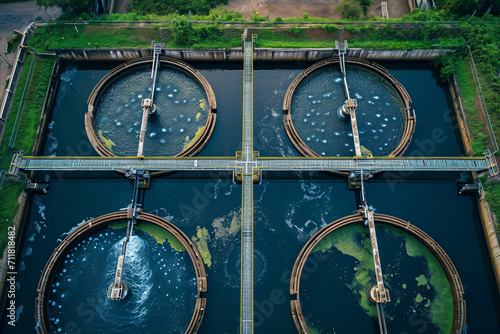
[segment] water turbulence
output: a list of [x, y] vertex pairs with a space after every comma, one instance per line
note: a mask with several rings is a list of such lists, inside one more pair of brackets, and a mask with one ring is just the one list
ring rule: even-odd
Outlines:
[[65, 256], [52, 281], [48, 304], [48, 314], [53, 333], [74, 331], [78, 329], [83, 333], [137, 333], [141, 331], [148, 333], [157, 332], [158, 328], [163, 328], [169, 333], [184, 333], [190, 322], [197, 295], [196, 280], [193, 266], [186, 251], [179, 251], [173, 248], [179, 248], [170, 239], [166, 242], [155, 235], [154, 229], [147, 228], [148, 223], [140, 223], [141, 230], [135, 230], [128, 244], [123, 276], [129, 288], [127, 297], [119, 301], [107, 299], [107, 289], [114, 280], [117, 259], [121, 252], [125, 231], [126, 222], [122, 225], [113, 223], [112, 228], [103, 228], [80, 240]]
[[[173, 156], [179, 153], [197, 139], [203, 131], [210, 110], [207, 95], [202, 86], [192, 75], [171, 65], [161, 64], [157, 76], [154, 97], [154, 104], [157, 109], [155, 113], [149, 117], [144, 142], [144, 156]], [[141, 100], [150, 97], [152, 86], [151, 67], [144, 65], [132, 69], [121, 74], [110, 83], [100, 97], [94, 113], [94, 121], [95, 131], [100, 141], [112, 154], [120, 156], [137, 156], [143, 111], [141, 107]]]
[[[339, 117], [339, 111], [346, 101], [343, 76], [337, 64], [331, 64], [311, 73], [299, 83], [293, 94], [291, 102], [290, 112], [295, 130], [304, 143], [320, 156], [355, 156], [355, 151], [353, 141], [353, 135], [349, 117]], [[363, 67], [347, 64], [346, 75], [351, 98], [357, 100], [356, 116], [360, 140], [364, 153], [368, 151], [375, 156], [388, 156], [396, 149], [402, 140], [406, 123], [405, 107], [398, 93], [387, 80], [373, 71]]]

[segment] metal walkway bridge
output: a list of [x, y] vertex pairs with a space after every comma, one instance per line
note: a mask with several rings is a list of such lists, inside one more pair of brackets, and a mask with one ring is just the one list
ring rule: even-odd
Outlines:
[[243, 112], [243, 138], [240, 164], [243, 170], [242, 183], [242, 207], [241, 240], [241, 288], [240, 311], [240, 332], [243, 334], [253, 334], [253, 176], [252, 166], [254, 163], [253, 140], [253, 44], [255, 36], [252, 36], [252, 40], [244, 42], [244, 86], [243, 97], [244, 101]]
[[244, 83], [243, 130], [242, 151], [236, 153], [236, 157], [157, 157], [153, 158], [141, 157], [38, 157], [14, 155], [8, 174], [18, 175], [20, 171], [74, 171], [78, 172], [93, 171], [123, 171], [140, 170], [149, 172], [154, 171], [233, 171], [236, 180], [242, 183], [241, 266], [240, 333], [245, 334], [253, 334], [253, 183], [260, 180], [262, 171], [346, 171], [360, 174], [387, 171], [466, 171], [487, 172], [492, 176], [499, 173], [495, 158], [487, 151], [483, 157], [443, 157], [439, 158], [413, 157], [386, 158], [382, 157], [343, 157], [335, 158], [323, 157], [307, 158], [259, 157], [258, 152], [253, 151], [253, 44], [256, 36], [254, 34], [250, 42], [244, 41]]
[[131, 168], [152, 171], [210, 171], [219, 170], [242, 171], [246, 174], [257, 171], [363, 171], [367, 172], [388, 171], [473, 171], [480, 172], [487, 171], [492, 175], [498, 174], [498, 169], [494, 157], [488, 154], [483, 157], [442, 157], [438, 158], [418, 157], [406, 157], [390, 158], [376, 157], [370, 158], [352, 157], [326, 158], [322, 157], [314, 158], [302, 158], [256, 157], [248, 159], [241, 159], [241, 157], [213, 158], [198, 157], [194, 158], [172, 158], [104, 157], [43, 157], [23, 156], [16, 154], [13, 158], [9, 171], [10, 175], [18, 175], [20, 170], [33, 171], [127, 171]]

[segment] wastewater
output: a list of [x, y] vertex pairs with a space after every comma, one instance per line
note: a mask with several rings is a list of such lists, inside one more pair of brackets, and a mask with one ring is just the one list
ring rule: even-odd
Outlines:
[[[51, 286], [49, 316], [54, 332], [69, 333], [150, 332], [183, 333], [192, 315], [196, 296], [193, 266], [185, 253], [175, 250], [168, 242], [160, 243], [152, 235], [140, 230], [134, 231], [125, 267], [124, 280], [130, 283], [130, 294], [124, 303], [106, 300], [105, 291], [112, 281], [119, 242], [125, 237], [125, 229], [107, 227], [87, 237], [67, 253], [67, 262], [60, 265]], [[282, 175], [264, 174], [263, 182], [254, 186], [254, 324], [256, 333], [297, 333], [290, 311], [290, 275], [297, 256], [308, 240], [322, 227], [357, 210], [355, 192], [349, 190], [343, 178], [327, 174], [286, 173]], [[458, 195], [455, 180], [461, 175], [451, 174], [422, 175], [416, 174], [382, 173], [367, 183], [367, 200], [377, 211], [409, 221], [430, 235], [447, 253], [456, 267], [465, 288], [468, 328], [471, 333], [495, 333], [500, 331], [498, 318], [499, 302], [475, 200], [471, 197]], [[230, 174], [210, 172], [190, 179], [177, 174], [155, 178], [144, 196], [144, 211], [166, 219], [181, 229], [199, 249], [207, 274], [206, 311], [199, 333], [239, 333], [241, 185], [233, 184]], [[50, 181], [49, 194], [32, 196], [17, 260], [16, 327], [2, 323], [2, 333], [35, 333], [35, 302], [41, 272], [55, 248], [74, 227], [93, 218], [125, 208], [132, 198], [132, 184], [117, 173], [101, 173], [69, 175], [41, 172], [38, 178]], [[301, 291], [302, 305], [308, 326], [319, 333], [377, 333], [376, 317], [359, 292], [365, 282], [358, 272], [370, 271], [352, 250], [363, 246], [363, 228], [355, 227], [342, 233], [353, 241], [347, 249], [338, 244], [316, 252], [326, 258], [303, 272]], [[439, 333], [443, 325], [433, 317], [437, 296], [428, 258], [407, 255], [407, 236], [380, 225], [377, 229], [384, 275], [391, 290], [392, 303], [386, 306], [389, 333]], [[383, 63], [406, 87], [412, 98], [418, 121], [414, 137], [405, 155], [422, 156], [456, 156], [461, 154], [460, 142], [454, 127], [449, 94], [432, 65], [421, 63]], [[86, 136], [84, 125], [87, 98], [95, 85], [116, 63], [83, 64], [67, 62], [64, 66], [53, 113], [45, 142], [45, 155], [96, 155]], [[299, 156], [283, 129], [282, 110], [283, 96], [293, 79], [310, 63], [256, 63], [254, 79], [254, 148], [262, 156]], [[217, 128], [201, 156], [233, 156], [241, 148], [242, 64], [202, 63], [193, 64], [209, 82], [218, 98]], [[372, 95], [359, 89], [358, 94], [367, 98]], [[345, 154], [332, 149], [328, 154]], [[311, 112], [309, 104], [302, 112]]]

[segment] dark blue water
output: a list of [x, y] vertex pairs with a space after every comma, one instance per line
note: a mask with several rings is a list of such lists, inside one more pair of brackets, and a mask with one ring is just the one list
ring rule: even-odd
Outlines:
[[[290, 311], [289, 276], [297, 255], [309, 238], [323, 226], [356, 210], [355, 194], [347, 189], [347, 184], [343, 179], [311, 180], [274, 180], [265, 178], [263, 184], [254, 186], [255, 210], [255, 333], [296, 333]], [[389, 214], [410, 221], [425, 231], [443, 247], [457, 267], [466, 291], [467, 316], [470, 333], [497, 333], [500, 329], [497, 315], [498, 299], [474, 201], [470, 197], [458, 195], [453, 180], [438, 180], [397, 182], [395, 177], [382, 174], [366, 186], [368, 201], [381, 213]], [[146, 211], [168, 219], [197, 241], [199, 234], [206, 243], [210, 258], [206, 258], [208, 280], [207, 307], [200, 333], [237, 333], [239, 324], [239, 233], [237, 219], [241, 204], [241, 186], [232, 184], [225, 174], [214, 173], [201, 180], [180, 180], [167, 176], [152, 182], [151, 189], [145, 192], [144, 207]], [[19, 251], [16, 303], [19, 315], [15, 328], [4, 324], [3, 333], [34, 333], [34, 305], [37, 284], [43, 267], [63, 234], [84, 220], [118, 210], [128, 205], [132, 196], [132, 185], [122, 178], [86, 179], [62, 179], [53, 174], [49, 194], [34, 196], [26, 226], [24, 241]], [[419, 67], [410, 63], [403, 68], [394, 67], [393, 73], [402, 81], [414, 101], [413, 106], [417, 111], [417, 130], [412, 145], [408, 152], [420, 149], [423, 155], [459, 155], [460, 149], [449, 117], [450, 109], [445, 89], [438, 84], [435, 71], [430, 67]], [[86, 111], [86, 100], [96, 82], [116, 64], [106, 64], [96, 70], [80, 64], [72, 75], [70, 67], [66, 73], [76, 93], [63, 81], [60, 86], [45, 154], [70, 155], [95, 155], [85, 135], [83, 116]], [[277, 69], [256, 67], [254, 93], [254, 126], [255, 148], [264, 156], [297, 156], [283, 129], [281, 110], [284, 93], [292, 79], [309, 64], [285, 65], [273, 64]], [[224, 69], [195, 65], [212, 85], [218, 101], [218, 119], [214, 135], [202, 155], [233, 156], [241, 146], [242, 70], [236, 64]], [[431, 151], [424, 152], [421, 148], [437, 129], [443, 130]], [[411, 327], [420, 319], [408, 319]], [[390, 331], [399, 333], [404, 329], [396, 328]], [[186, 309], [186, 314], [191, 315], [193, 309]]]

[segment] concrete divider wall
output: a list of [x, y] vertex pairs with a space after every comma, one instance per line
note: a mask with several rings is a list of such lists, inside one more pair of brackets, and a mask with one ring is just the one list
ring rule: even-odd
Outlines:
[[[58, 57], [65, 59], [80, 60], [129, 60], [135, 58], [149, 56], [153, 56], [153, 50], [149, 48], [147, 49], [59, 49], [54, 50]], [[387, 50], [357, 49], [348, 49], [346, 56], [351, 57], [378, 60], [429, 60], [446, 54], [453, 51], [452, 49], [432, 49], [410, 50]], [[326, 58], [337, 56], [337, 51], [334, 49], [315, 49], [311, 48], [295, 49], [276, 49], [258, 48], [254, 50], [254, 60], [261, 61], [317, 61]], [[191, 61], [209, 60], [212, 61], [243, 61], [243, 50], [239, 48], [231, 49], [196, 50], [186, 49], [164, 49], [162, 52], [163, 55], [184, 60]]]
[[497, 287], [500, 294], [500, 247], [495, 228], [496, 224], [488, 204], [485, 199], [484, 194], [478, 194], [477, 197], [478, 204], [480, 216], [484, 233], [487, 243], [489, 253], [491, 260]]
[[465, 115], [459, 88], [454, 74], [450, 80], [450, 92], [452, 99], [455, 111], [457, 122], [458, 129], [460, 133], [463, 145], [465, 155], [469, 156], [473, 153], [471, 142], [472, 135], [468, 127]]

